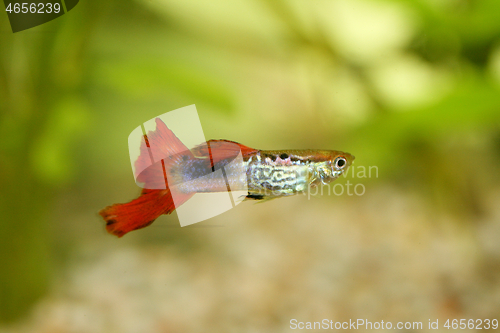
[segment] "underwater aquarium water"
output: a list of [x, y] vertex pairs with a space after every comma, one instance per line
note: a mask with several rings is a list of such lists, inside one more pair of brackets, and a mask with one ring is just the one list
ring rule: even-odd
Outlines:
[[[416, 331], [494, 329], [500, 318], [500, 15], [498, 0], [402, 0], [211, 0], [83, 0], [66, 13], [46, 23], [14, 33], [2, 6], [0, 25], [0, 333], [51, 332], [277, 332], [343, 329], [365, 331], [384, 329]], [[339, 150], [357, 156], [348, 170], [332, 183], [301, 194], [257, 204], [246, 201], [219, 216], [182, 228], [175, 213], [159, 217], [154, 224], [119, 238], [109, 235], [98, 211], [111, 204], [128, 202], [141, 194], [130, 165], [127, 137], [139, 125], [164, 113], [195, 103], [206, 139], [226, 139], [264, 150]]]

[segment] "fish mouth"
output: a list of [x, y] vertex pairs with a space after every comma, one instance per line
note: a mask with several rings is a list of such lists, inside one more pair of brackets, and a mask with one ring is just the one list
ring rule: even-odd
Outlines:
[[345, 153], [343, 154], [345, 158], [347, 161], [347, 167], [348, 167], [352, 164], [355, 159], [355, 156], [352, 155], [348, 153]]

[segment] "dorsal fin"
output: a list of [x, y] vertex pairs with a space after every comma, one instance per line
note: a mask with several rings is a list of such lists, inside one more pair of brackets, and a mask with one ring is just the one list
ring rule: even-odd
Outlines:
[[195, 157], [205, 157], [210, 156], [212, 162], [212, 166], [223, 160], [231, 158], [235, 158], [239, 153], [241, 151], [243, 158], [244, 158], [257, 152], [258, 150], [246, 146], [233, 141], [225, 140], [210, 140], [205, 143], [194, 147], [191, 151]]

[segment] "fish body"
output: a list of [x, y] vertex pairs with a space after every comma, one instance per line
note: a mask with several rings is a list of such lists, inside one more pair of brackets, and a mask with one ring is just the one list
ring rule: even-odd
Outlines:
[[[181, 160], [171, 166], [170, 173], [181, 175], [172, 184], [177, 185], [180, 190], [186, 193], [191, 192], [214, 192], [227, 191], [227, 181], [232, 191], [247, 189], [251, 198], [261, 195], [274, 197], [292, 195], [305, 191], [308, 186], [316, 186], [320, 184], [327, 184], [340, 176], [352, 162], [354, 157], [347, 153], [336, 151], [304, 150], [256, 150], [243, 156], [243, 161], [244, 174], [242, 175], [240, 166], [231, 166], [230, 162], [234, 159], [234, 155], [219, 161], [212, 167], [208, 159], [196, 156]], [[334, 166], [335, 158], [345, 159], [346, 164], [338, 168]], [[227, 180], [212, 172], [224, 167]], [[214, 142], [240, 145], [234, 142], [218, 140]], [[242, 176], [247, 180], [242, 181]], [[245, 186], [241, 187], [244, 182]]]
[[[257, 150], [232, 141], [224, 140], [211, 140], [194, 148], [189, 150], [158, 117], [156, 121], [157, 129], [146, 134], [141, 147], [141, 152], [135, 164], [136, 170], [142, 170], [136, 175], [136, 180], [142, 184], [144, 188], [140, 197], [126, 204], [116, 204], [105, 208], [100, 213], [106, 222], [108, 231], [120, 237], [130, 231], [144, 227], [152, 223], [159, 215], [171, 213], [196, 193], [205, 193], [247, 190], [246, 199], [267, 200], [301, 193], [312, 187], [329, 183], [339, 177], [352, 163], [355, 157], [345, 152], [330, 150]], [[163, 157], [154, 163], [151, 156]], [[173, 193], [176, 199], [174, 205]]]

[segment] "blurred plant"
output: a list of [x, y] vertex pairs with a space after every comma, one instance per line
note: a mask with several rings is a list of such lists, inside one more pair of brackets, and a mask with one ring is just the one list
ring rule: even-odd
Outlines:
[[2, 108], [0, 115], [0, 130], [4, 138], [0, 142], [0, 240], [0, 266], [2, 270], [0, 277], [0, 320], [12, 320], [23, 314], [36, 299], [45, 292], [48, 286], [51, 268], [50, 237], [47, 217], [57, 189], [69, 183], [74, 177], [74, 166], [71, 162], [73, 152], [71, 147], [77, 142], [88, 125], [85, 121], [88, 113], [78, 93], [86, 66], [84, 59], [88, 39], [94, 19], [86, 5], [87, 14], [73, 16], [65, 22], [60, 19], [27, 31], [14, 34], [8, 33], [7, 22], [2, 21], [2, 47], [0, 51], [0, 92]]

